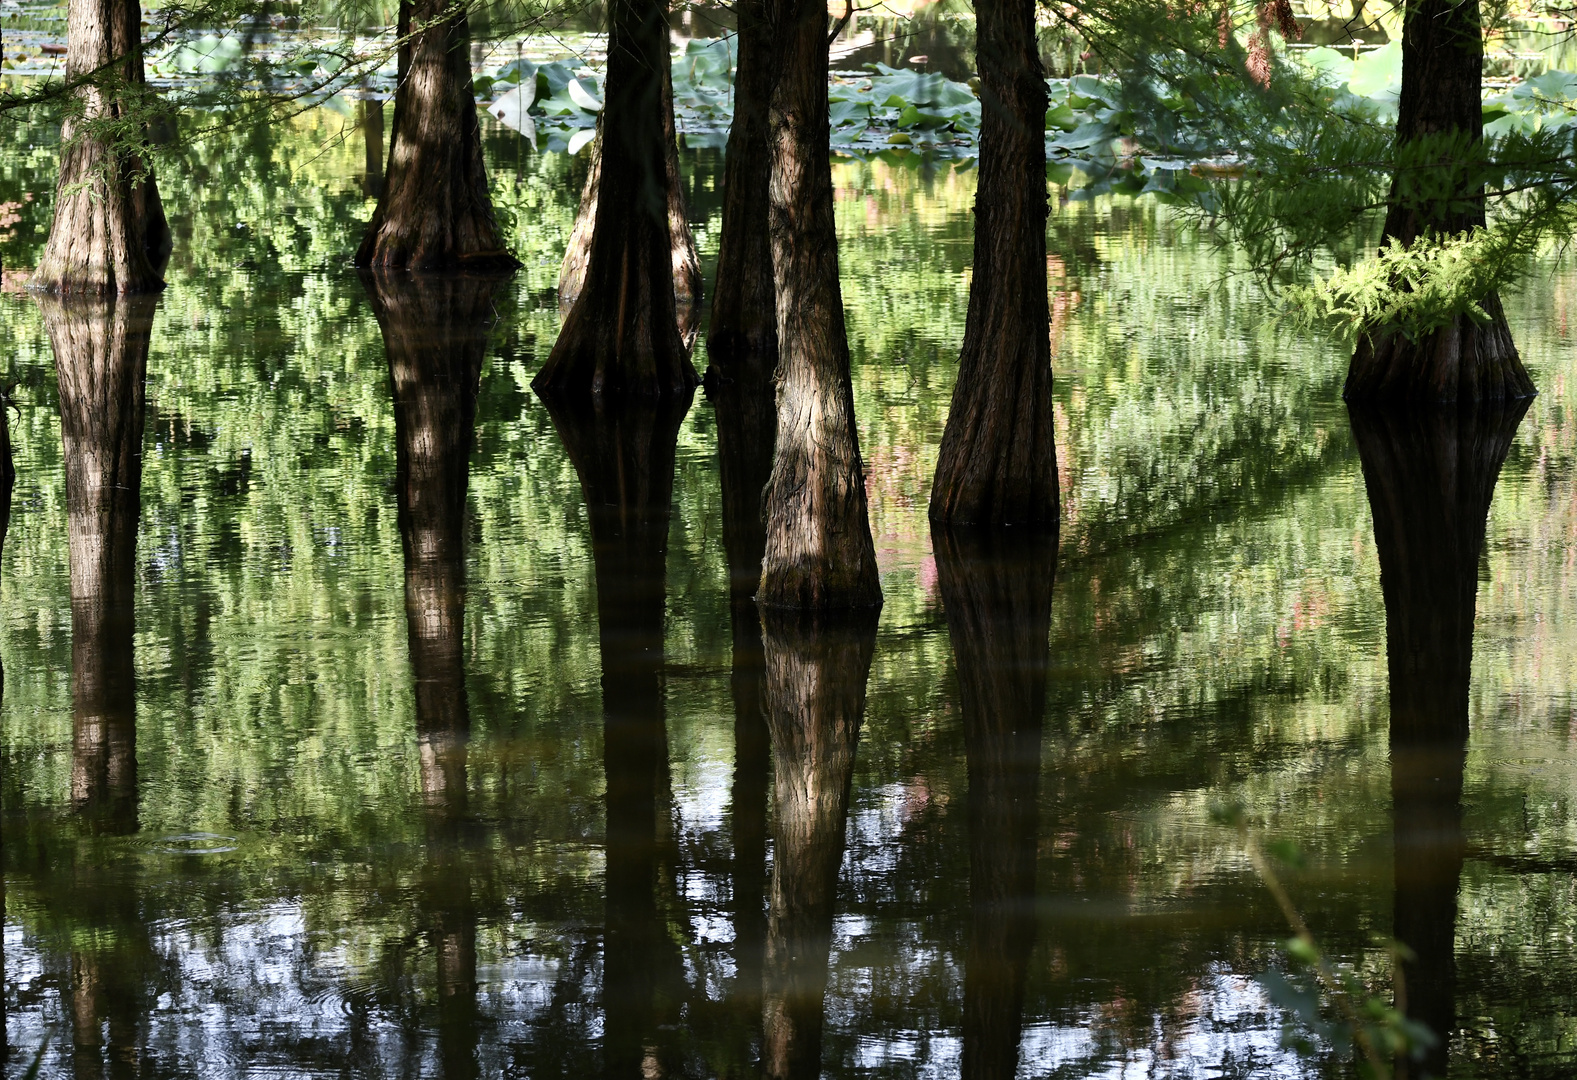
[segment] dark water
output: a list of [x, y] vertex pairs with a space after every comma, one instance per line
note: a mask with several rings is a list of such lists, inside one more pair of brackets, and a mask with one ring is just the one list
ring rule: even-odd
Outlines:
[[[1338, 396], [1346, 359], [1333, 346], [1285, 333], [1232, 263], [1148, 202], [1057, 200], [1050, 239], [1064, 525], [1059, 543], [930, 535], [924, 508], [968, 298], [972, 175], [852, 163], [835, 173], [856, 391], [886, 603], [878, 624], [813, 627], [757, 617], [729, 570], [749, 558], [751, 449], [730, 399], [664, 412], [551, 413], [527, 388], [554, 335], [553, 287], [578, 188], [576, 167], [495, 135], [488, 153], [527, 268], [509, 283], [365, 284], [343, 264], [365, 217], [362, 147], [324, 113], [200, 152], [164, 186], [178, 235], [168, 292], [150, 304], [73, 311], [0, 297], [18, 477], [0, 571], [7, 1075], [84, 1076], [892, 1076], [1267, 1076], [1350, 1073], [1328, 1045], [1308, 1059], [1280, 1046], [1284, 1017], [1255, 979], [1284, 965], [1288, 925], [1213, 805], [1241, 804], [1261, 842], [1293, 841], [1305, 858], [1284, 880], [1322, 948], [1391, 1000], [1390, 937], [1409, 939], [1408, 999], [1447, 1038], [1428, 1064], [1462, 1076], [1567, 1076], [1577, 1056], [1577, 702], [1573, 698], [1577, 427], [1567, 402], [1573, 275], [1552, 262], [1507, 306], [1542, 395], [1527, 412], [1409, 423], [1348, 415]], [[703, 251], [716, 254], [716, 158], [691, 158], [691, 206]], [[0, 202], [33, 190], [47, 133], [0, 159]], [[27, 209], [3, 247], [8, 265], [29, 262], [47, 222]]]

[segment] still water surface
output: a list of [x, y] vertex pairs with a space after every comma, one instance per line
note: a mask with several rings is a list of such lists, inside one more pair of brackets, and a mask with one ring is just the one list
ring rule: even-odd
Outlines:
[[[1551, 263], [1507, 307], [1541, 395], [1526, 413], [1403, 423], [1347, 415], [1340, 350], [1284, 331], [1231, 261], [1151, 202], [1055, 200], [1049, 241], [1064, 524], [1058, 546], [930, 534], [924, 509], [968, 299], [973, 174], [874, 162], [836, 166], [844, 286], [885, 607], [874, 626], [761, 625], [729, 566], [749, 545], [748, 455], [718, 464], [740, 404], [702, 395], [682, 411], [555, 416], [527, 388], [556, 332], [553, 287], [579, 189], [576, 166], [495, 131], [487, 150], [527, 268], [506, 284], [365, 285], [344, 263], [371, 205], [359, 143], [325, 143], [343, 121], [324, 113], [258, 132], [162, 181], [178, 237], [169, 290], [155, 302], [84, 313], [1, 297], [19, 476], [0, 571], [7, 1075], [92, 1076], [720, 1076], [943, 1077], [1344, 1075], [1351, 1065], [1281, 1048], [1284, 1017], [1255, 980], [1284, 963], [1287, 925], [1213, 805], [1242, 804], [1263, 841], [1294, 841], [1305, 857], [1286, 883], [1321, 945], [1390, 999], [1392, 935], [1414, 945], [1407, 985], [1417, 1013], [1449, 1036], [1428, 1063], [1461, 1076], [1566, 1076], [1577, 1063], [1577, 699], [1573, 699], [1577, 425], [1570, 408], [1572, 272]], [[691, 211], [703, 253], [716, 256], [719, 159], [688, 158]], [[18, 199], [47, 138], [0, 161], [0, 199]], [[25, 208], [6, 261], [27, 263], [48, 221]]]

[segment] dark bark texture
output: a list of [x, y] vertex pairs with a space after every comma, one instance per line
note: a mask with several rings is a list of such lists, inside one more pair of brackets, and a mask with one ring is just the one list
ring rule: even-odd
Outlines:
[[370, 198], [378, 198], [383, 191], [384, 179], [384, 148], [385, 130], [383, 101], [367, 98], [359, 102], [359, 120], [364, 142], [364, 172], [362, 176], [363, 194]]
[[444, 0], [402, 0], [399, 12], [399, 80], [395, 95], [392, 141], [379, 201], [356, 255], [357, 266], [386, 270], [511, 269], [520, 264], [504, 247], [490, 201], [468, 53], [470, 37], [466, 9]]
[[769, 111], [778, 65], [777, 43], [768, 24], [764, 0], [743, 0], [735, 5], [738, 28], [738, 54], [734, 83], [734, 109], [724, 163], [722, 221], [707, 343], [710, 363], [707, 375], [709, 387], [718, 382], [768, 383], [776, 366], [778, 353], [776, 299], [769, 225], [769, 207], [772, 163]]
[[123, 121], [136, 99], [147, 93], [140, 38], [141, 9], [136, 0], [71, 0], [68, 6], [66, 79], [73, 84], [74, 113], [63, 124], [61, 163], [53, 224], [29, 287], [49, 293], [98, 297], [153, 293], [163, 288], [162, 272], [171, 249], [171, 236], [154, 177], [139, 153], [115, 142], [106, 127]]
[[698, 380], [679, 329], [674, 286], [675, 249], [668, 219], [677, 177], [669, 171], [673, 142], [671, 109], [665, 89], [670, 67], [666, 0], [612, 0], [609, 6], [609, 43], [596, 204], [583, 287], [568, 311], [555, 346], [533, 384], [540, 393], [573, 396], [613, 394], [644, 397], [688, 397]]
[[847, 620], [826, 622], [796, 612], [768, 610], [763, 614], [767, 720], [771, 738], [775, 802], [773, 860], [769, 898], [763, 1001], [762, 1074], [772, 1080], [816, 1080], [821, 1074], [823, 1010], [839, 869], [844, 852], [849, 794], [875, 640], [876, 612], [867, 608]]
[[765, 606], [827, 612], [879, 607], [881, 599], [856, 422], [839, 270], [830, 169], [826, 5], [815, 0], [766, 0], [767, 15], [774, 32], [781, 64], [770, 98], [771, 170], [769, 223], [776, 291], [779, 358], [776, 376], [778, 414], [774, 467], [766, 492], [767, 542], [758, 601]]
[[1059, 507], [1054, 435], [1046, 261], [1047, 198], [1045, 180], [1044, 115], [1049, 101], [1036, 38], [1033, 0], [976, 0], [978, 66], [981, 83], [982, 116], [973, 275], [959, 369], [933, 484], [929, 513], [934, 521], [1000, 525], [1048, 523], [1056, 519]]
[[145, 404], [144, 385], [155, 301], [145, 298], [114, 301], [39, 300], [56, 361], [68, 506], [68, 537], [72, 607], [73, 749], [71, 792], [74, 807], [97, 829], [117, 834], [134, 833], [138, 826], [137, 762], [135, 753], [134, 588]]
[[600, 399], [571, 408], [558, 398], [544, 399], [582, 486], [592, 538], [602, 670], [606, 796], [606, 925], [604, 947], [605, 1076], [629, 1077], [670, 1074], [673, 1037], [684, 992], [682, 960], [664, 923], [663, 886], [661, 860], [662, 815], [669, 791], [663, 641], [666, 606], [666, 558], [678, 430], [690, 403], [688, 395], [675, 400]]
[[[673, 285], [678, 329], [686, 351], [692, 349], [698, 332], [703, 292], [703, 281], [697, 251], [689, 225], [678, 159], [672, 100], [671, 69], [671, 65], [664, 67], [663, 98], [665, 167], [667, 178], [667, 216], [673, 272]], [[584, 285], [596, 222], [602, 163], [602, 119], [599, 115], [597, 137], [590, 148], [590, 165], [569, 243], [561, 267], [558, 300], [561, 319], [566, 319]]]
[[1398, 415], [1355, 409], [1350, 412], [1373, 516], [1387, 619], [1387, 644], [1391, 710], [1390, 739], [1395, 868], [1394, 933], [1416, 956], [1400, 965], [1408, 1016], [1427, 1025], [1440, 1040], [1421, 1062], [1398, 1062], [1399, 1077], [1446, 1076], [1456, 997], [1455, 932], [1458, 888], [1464, 859], [1461, 799], [1469, 726], [1469, 691], [1476, 595], [1486, 522], [1494, 487], [1527, 404], [1525, 400], [1471, 410], [1422, 410]]
[[[1387, 327], [1375, 327], [1361, 338], [1349, 369], [1344, 395], [1349, 401], [1416, 403], [1500, 401], [1531, 396], [1536, 392], [1511, 337], [1497, 293], [1489, 293], [1480, 303], [1491, 320], [1482, 326], [1464, 314], [1416, 342]], [[1483, 30], [1478, 0], [1407, 0], [1402, 40], [1403, 69], [1396, 137], [1399, 146], [1432, 136], [1465, 136], [1477, 143], [1482, 137], [1482, 102]], [[1399, 172], [1393, 181], [1382, 242], [1409, 245], [1427, 231], [1438, 236], [1461, 233], [1486, 223], [1482, 183], [1470, 181], [1449, 200], [1439, 196], [1440, 179], [1427, 170]], [[1454, 163], [1443, 159], [1439, 171], [1448, 175]]]
[[970, 918], [965, 969], [962, 1074], [965, 1080], [1011, 1080], [1016, 1076], [1027, 967], [1035, 936], [1035, 895], [1038, 824], [1037, 800], [1057, 538], [1053, 531], [984, 531], [938, 528], [932, 531], [939, 583], [957, 667], [969, 782]]

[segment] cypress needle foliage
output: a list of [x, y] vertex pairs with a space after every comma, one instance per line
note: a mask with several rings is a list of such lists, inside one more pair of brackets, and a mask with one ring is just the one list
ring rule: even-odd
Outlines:
[[[1143, 153], [1179, 154], [1211, 182], [1187, 204], [1199, 225], [1242, 252], [1259, 281], [1281, 297], [1289, 321], [1304, 327], [1322, 325], [1349, 342], [1381, 325], [1416, 339], [1462, 315], [1487, 320], [1481, 301], [1491, 292], [1515, 286], [1534, 254], [1564, 242], [1575, 222], [1569, 199], [1577, 182], [1577, 117], [1569, 90], [1575, 77], [1556, 70], [1484, 99], [1485, 136], [1459, 130], [1395, 139], [1394, 83], [1400, 72], [1398, 50], [1353, 64], [1327, 48], [1295, 56], [1284, 46], [1299, 31], [1289, 11], [1275, 5], [1138, 0], [1114, 6], [1077, 1], [1057, 11], [1086, 37], [1094, 55], [1120, 75], [1125, 107], [1134, 114], [1133, 137]], [[1380, 244], [1380, 227], [1387, 208], [1428, 210], [1422, 217], [1465, 216], [1482, 203], [1488, 226], [1455, 233], [1431, 229], [1407, 245]], [[1485, 28], [1499, 16], [1486, 11]]]

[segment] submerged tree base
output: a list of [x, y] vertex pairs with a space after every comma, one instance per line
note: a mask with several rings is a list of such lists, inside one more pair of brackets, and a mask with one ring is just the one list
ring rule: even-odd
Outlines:
[[1396, 331], [1363, 335], [1352, 359], [1343, 394], [1348, 402], [1425, 404], [1510, 401], [1534, 396], [1537, 391], [1520, 358], [1506, 322], [1498, 296], [1492, 293], [1480, 304], [1491, 320], [1480, 324], [1465, 314], [1458, 315], [1451, 323], [1415, 341]]

